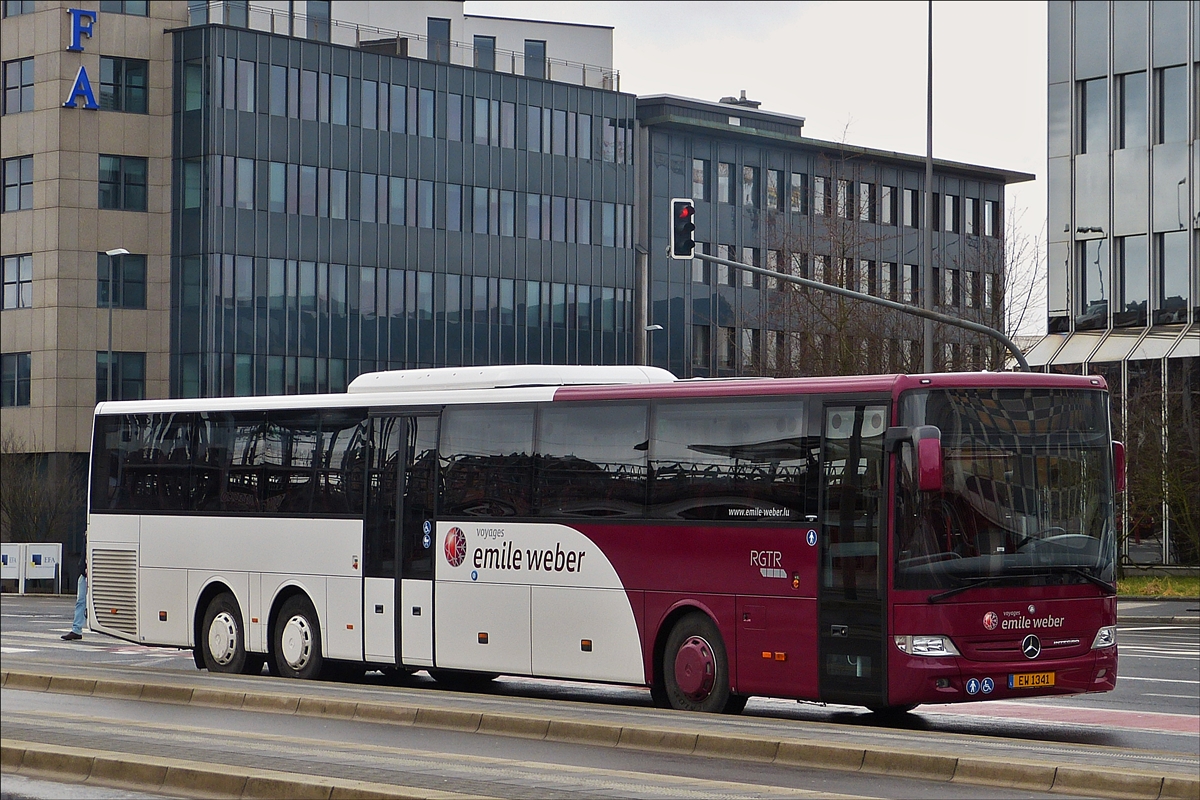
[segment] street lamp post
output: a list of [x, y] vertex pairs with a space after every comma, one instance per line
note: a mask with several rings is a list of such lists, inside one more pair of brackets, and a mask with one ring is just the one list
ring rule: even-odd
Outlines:
[[109, 269], [108, 292], [108, 325], [107, 348], [106, 377], [106, 400], [111, 401], [113, 397], [113, 306], [115, 281], [114, 277], [114, 261], [116, 257], [130, 255], [129, 251], [123, 248], [117, 248], [106, 251]]

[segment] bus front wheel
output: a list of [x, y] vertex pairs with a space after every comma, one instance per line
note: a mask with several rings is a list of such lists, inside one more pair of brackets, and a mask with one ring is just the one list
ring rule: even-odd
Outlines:
[[322, 672], [323, 662], [320, 628], [317, 616], [310, 602], [302, 596], [295, 596], [285, 602], [278, 616], [273, 633], [273, 659], [278, 674], [284, 677], [307, 679], [317, 679]]
[[664, 699], [672, 709], [708, 712], [723, 712], [732, 704], [727, 655], [720, 633], [715, 623], [704, 613], [694, 612], [686, 615], [677, 622], [666, 640], [662, 666]]
[[[215, 596], [206, 609], [202, 628], [201, 659], [204, 665], [210, 672], [239, 674], [247, 671], [252, 662], [245, 649], [241, 614], [235, 598], [228, 591]], [[262, 662], [256, 662], [260, 668]]]

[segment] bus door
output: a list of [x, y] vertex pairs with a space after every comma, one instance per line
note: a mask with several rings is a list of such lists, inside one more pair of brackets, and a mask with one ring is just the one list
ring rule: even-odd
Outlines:
[[883, 403], [829, 403], [825, 405], [822, 453], [822, 474], [820, 572], [818, 596], [819, 687], [822, 701], [877, 707], [885, 705], [885, 595], [883, 590], [886, 573], [883, 545], [886, 515], [886, 496], [884, 436], [887, 426], [888, 406]]
[[367, 661], [425, 666], [433, 665], [432, 562], [435, 529], [437, 417], [430, 415], [373, 415], [371, 456], [368, 464], [364, 570], [367, 585], [364, 594], [364, 634]]

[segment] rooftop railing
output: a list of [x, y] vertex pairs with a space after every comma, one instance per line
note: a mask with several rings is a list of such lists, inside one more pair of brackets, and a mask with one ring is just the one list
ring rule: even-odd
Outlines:
[[363, 23], [324, 18], [292, 12], [287, 9], [227, 0], [210, 0], [203, 2], [191, 1], [188, 5], [188, 25], [221, 24], [364, 49], [373, 52], [454, 64], [619, 92], [619, 70], [551, 57], [527, 60], [524, 53], [496, 48], [478, 49], [466, 42], [430, 39], [427, 35], [381, 28]]

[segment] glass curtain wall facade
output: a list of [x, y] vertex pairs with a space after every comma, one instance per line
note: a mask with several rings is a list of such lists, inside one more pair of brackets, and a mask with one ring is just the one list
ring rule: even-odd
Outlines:
[[359, 373], [382, 369], [514, 363], [625, 364], [633, 359], [633, 206], [635, 190], [632, 137], [635, 98], [631, 95], [211, 25], [175, 31], [175, 107], [172, 269], [172, 396], [197, 396], [340, 391]]
[[1127, 443], [1128, 490], [1119, 505], [1126, 563], [1196, 563], [1200, 543], [1200, 515], [1194, 502], [1180, 500], [1200, 496], [1200, 275], [1200, 123], [1200, 73], [1200, 3], [1172, 1], [1075, 2], [1055, 0], [1049, 4], [1048, 105], [1048, 334], [1026, 354], [1032, 366], [1050, 371], [1104, 375], [1112, 389], [1115, 437]]
[[[716, 103], [670, 97], [640, 97], [638, 103], [646, 177], [644, 226], [648, 264], [648, 323], [665, 329], [647, 333], [648, 362], [682, 376], [859, 374], [922, 370], [921, 319], [875, 306], [866, 306], [770, 278], [698, 260], [671, 260], [665, 255], [670, 232], [669, 199], [688, 196], [697, 202], [697, 247], [709, 254], [910, 304], [920, 304], [924, 160], [801, 137], [802, 119], [759, 111], [734, 103]], [[995, 327], [1003, 326], [1003, 201], [1005, 183], [1032, 179], [1030, 175], [939, 161], [935, 165], [933, 279], [935, 310]], [[934, 359], [938, 369], [998, 368], [1004, 357], [990, 338], [955, 328], [938, 328]]]

